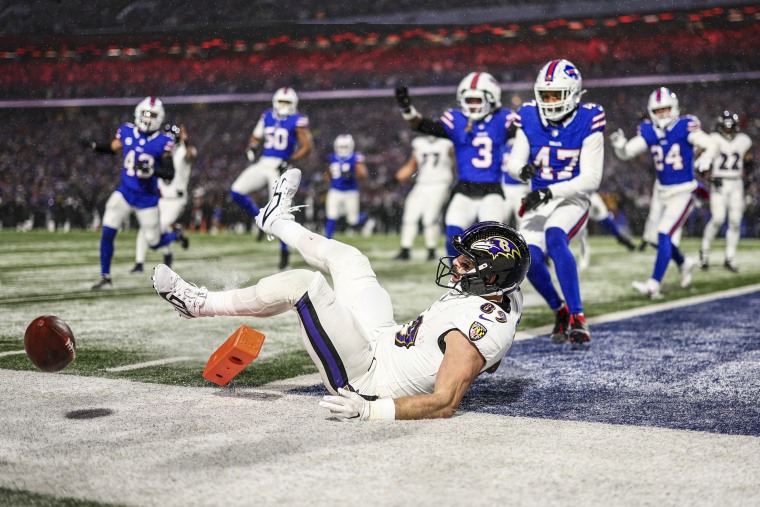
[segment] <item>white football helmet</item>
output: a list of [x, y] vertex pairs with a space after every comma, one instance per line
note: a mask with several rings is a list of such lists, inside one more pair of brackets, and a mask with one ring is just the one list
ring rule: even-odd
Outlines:
[[[674, 93], [665, 87], [660, 87], [650, 95], [648, 103], [648, 110], [650, 118], [654, 125], [661, 129], [664, 129], [676, 121], [680, 115], [678, 99]], [[665, 113], [656, 114], [655, 110], [670, 108], [669, 112]]]
[[294, 89], [285, 87], [279, 89], [274, 93], [272, 101], [274, 112], [280, 117], [287, 117], [297, 113], [298, 97]]
[[349, 157], [354, 153], [355, 143], [353, 137], [349, 134], [344, 134], [337, 136], [334, 142], [334, 150], [335, 154], [339, 157], [345, 158]]
[[493, 111], [501, 107], [501, 89], [499, 84], [491, 74], [484, 72], [472, 72], [465, 77], [460, 83], [457, 90], [457, 100], [464, 115], [471, 119], [476, 121], [485, 117]]
[[[560, 121], [574, 111], [578, 106], [583, 93], [582, 86], [582, 76], [574, 64], [564, 59], [550, 61], [542, 67], [537, 77], [534, 87], [535, 98], [542, 118], [548, 121]], [[541, 95], [546, 92], [559, 92], [558, 100], [546, 100], [550, 98]]]
[[135, 107], [135, 124], [139, 130], [145, 133], [153, 133], [161, 128], [165, 115], [165, 111], [161, 100], [155, 97], [146, 97]]

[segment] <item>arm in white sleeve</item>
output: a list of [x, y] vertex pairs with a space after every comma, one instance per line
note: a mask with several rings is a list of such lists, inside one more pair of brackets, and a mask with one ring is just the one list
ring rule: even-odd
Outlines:
[[613, 153], [621, 160], [629, 160], [647, 151], [648, 146], [643, 136], [637, 135], [627, 141], [627, 142], [621, 149], [615, 148]]
[[252, 136], [258, 138], [256, 139], [262, 140], [264, 137], [264, 123], [263, 118], [264, 117], [260, 118], [252, 132]]
[[601, 132], [596, 132], [585, 138], [582, 145], [579, 159], [580, 169], [579, 175], [573, 179], [553, 184], [550, 187], [553, 197], [570, 197], [581, 194], [590, 194], [598, 189], [602, 179], [604, 160], [604, 139]]
[[712, 160], [719, 155], [719, 145], [706, 133], [700, 129], [690, 133], [687, 138], [688, 142], [694, 146], [701, 148], [703, 152], [700, 158], [704, 157], [708, 160]]
[[528, 163], [528, 159], [530, 155], [530, 145], [526, 135], [525, 134], [522, 129], [517, 129], [515, 133], [514, 143], [506, 165], [506, 170], [512, 178], [520, 181], [520, 173], [522, 168]]

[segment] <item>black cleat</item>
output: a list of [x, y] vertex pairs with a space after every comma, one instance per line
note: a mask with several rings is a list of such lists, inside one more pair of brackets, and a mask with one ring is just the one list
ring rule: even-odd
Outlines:
[[647, 248], [648, 244], [646, 241], [642, 240], [638, 247], [638, 251], [641, 252], [642, 252]]
[[173, 224], [171, 229], [178, 233], [177, 241], [180, 242], [182, 249], [188, 249], [189, 245], [189, 240], [184, 233], [183, 227], [179, 224]]
[[436, 252], [434, 248], [429, 248], [431, 249], [428, 249], [427, 261], [433, 261], [437, 260], [437, 256]]
[[626, 236], [620, 236], [616, 238], [618, 242], [630, 251], [635, 251], [636, 247], [630, 238]]
[[590, 336], [589, 329], [583, 314], [572, 314], [570, 317], [570, 328], [568, 334], [568, 340], [573, 346], [573, 348], [587, 348], [590, 340]]
[[410, 252], [408, 248], [402, 248], [399, 252], [393, 259], [394, 260], [410, 260]]
[[699, 254], [700, 262], [700, 266], [702, 271], [706, 271], [709, 270], [709, 257], [707, 253], [703, 250], [700, 249]]
[[288, 267], [289, 261], [289, 251], [287, 250], [281, 250], [280, 261], [278, 266], [280, 270], [284, 270]]
[[91, 287], [91, 290], [95, 291], [111, 289], [113, 286], [111, 278], [109, 275], [102, 275], [100, 281]]
[[173, 254], [171, 253], [168, 253], [164, 254], [164, 263], [167, 267], [171, 267], [173, 259]]
[[130, 271], [131, 274], [138, 274], [143, 272], [144, 268], [143, 263], [136, 263], [132, 269]]
[[726, 259], [724, 263], [724, 268], [734, 273], [738, 273], [739, 272], [739, 268], [738, 267], [732, 259]]
[[551, 334], [551, 341], [554, 343], [564, 343], [568, 338], [568, 329], [570, 325], [570, 313], [567, 304], [563, 302], [561, 307], [555, 311], [555, 325]]

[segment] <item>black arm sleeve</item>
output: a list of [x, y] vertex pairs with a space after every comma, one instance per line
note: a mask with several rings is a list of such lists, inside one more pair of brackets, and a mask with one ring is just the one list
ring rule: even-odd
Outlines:
[[158, 177], [163, 179], [170, 180], [174, 178], [175, 172], [172, 155], [169, 153], [164, 153], [161, 158], [161, 166], [154, 167], [154, 174]]
[[414, 129], [417, 131], [424, 134], [431, 135], [437, 137], [445, 138], [449, 138], [449, 137], [441, 123], [437, 121], [433, 121], [425, 118], [421, 118], [419, 125]]
[[114, 155], [117, 153], [112, 150], [110, 143], [99, 143], [93, 142], [92, 148], [93, 152], [101, 154]]

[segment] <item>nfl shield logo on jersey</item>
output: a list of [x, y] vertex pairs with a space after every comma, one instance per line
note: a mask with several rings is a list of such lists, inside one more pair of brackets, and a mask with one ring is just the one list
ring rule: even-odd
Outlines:
[[469, 330], [469, 337], [471, 341], [475, 341], [479, 340], [485, 336], [487, 329], [481, 323], [477, 322], [473, 322]]

